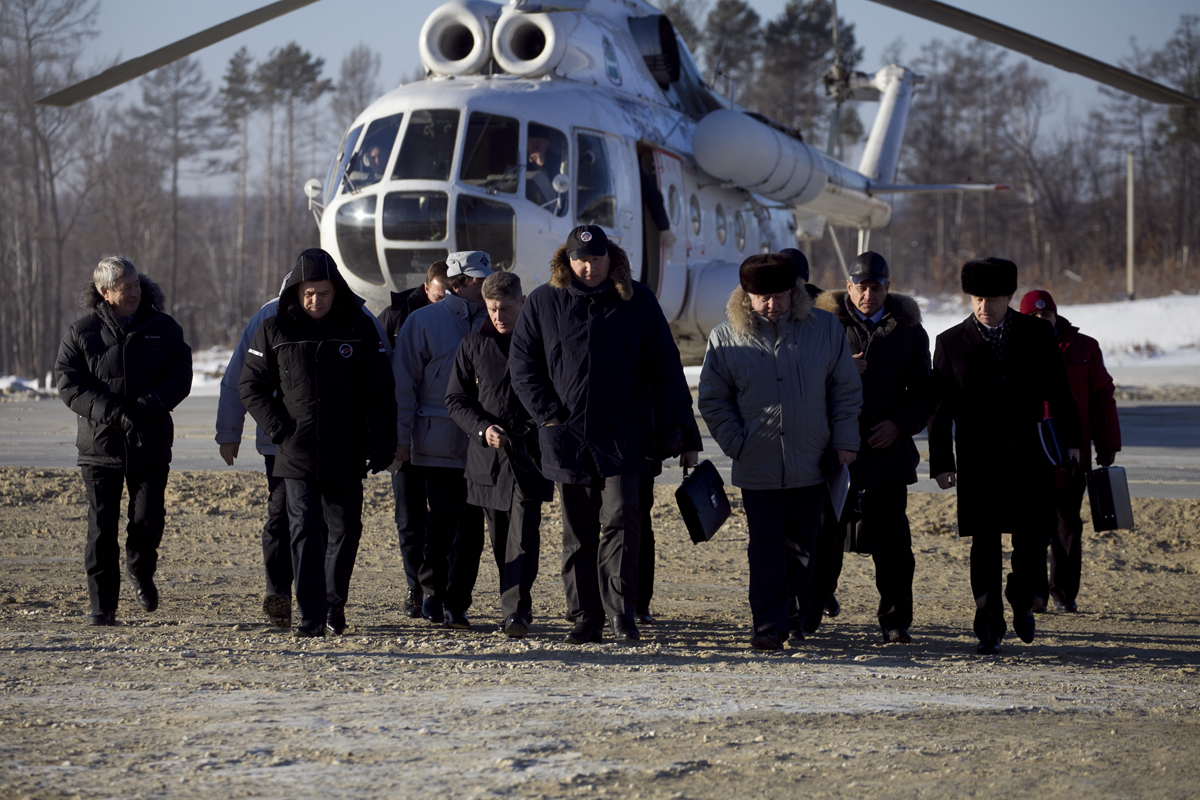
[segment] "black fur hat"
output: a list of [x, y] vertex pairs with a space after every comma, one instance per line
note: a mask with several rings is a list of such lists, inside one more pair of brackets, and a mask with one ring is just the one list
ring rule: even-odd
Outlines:
[[994, 257], [971, 260], [962, 266], [961, 281], [963, 292], [976, 297], [991, 297], [1010, 296], [1016, 293], [1017, 286], [1017, 266], [1011, 261]]
[[788, 291], [796, 287], [797, 277], [795, 265], [790, 257], [777, 253], [752, 255], [744, 261], [739, 270], [739, 282], [742, 289], [750, 294], [767, 295]]
[[807, 259], [803, 252], [795, 248], [784, 248], [780, 253], [791, 258], [794, 264], [797, 277], [806, 283], [809, 281], [810, 273], [810, 267]]

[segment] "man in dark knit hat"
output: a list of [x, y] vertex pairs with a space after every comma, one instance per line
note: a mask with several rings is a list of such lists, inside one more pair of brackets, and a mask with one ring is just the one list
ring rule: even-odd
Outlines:
[[[1028, 644], [1036, 633], [1032, 607], [1041, 576], [1044, 581], [1047, 544], [1055, 528], [1054, 466], [1045, 453], [1037, 430], [1047, 407], [1054, 418], [1068, 459], [1079, 459], [1080, 430], [1079, 417], [1051, 330], [1043, 323], [1008, 308], [1018, 283], [1015, 263], [994, 257], [966, 262], [961, 277], [963, 291], [971, 296], [972, 315], [937, 337], [932, 370], [934, 409], [929, 424], [930, 472], [942, 490], [957, 486], [959, 534], [972, 537], [970, 578], [976, 607], [974, 626], [980, 654], [996, 654], [1006, 630], [1002, 600], [1011, 603], [1015, 632]], [[1012, 569], [1002, 593], [1002, 564], [1001, 533], [1012, 533]]]
[[[752, 648], [778, 651], [791, 630], [799, 631], [806, 615], [818, 520], [825, 502], [825, 471], [838, 465], [822, 463], [829, 451], [843, 464], [853, 463], [860, 445], [858, 417], [862, 401], [862, 385], [841, 324], [832, 314], [816, 309], [799, 281], [792, 261], [781, 254], [753, 255], [740, 265], [739, 284], [727, 301], [727, 319], [710, 334], [700, 380], [699, 407], [712, 435], [724, 453], [732, 458], [732, 483], [741, 489], [749, 530], [749, 597], [753, 621]], [[795, 646], [803, 633], [788, 642]]]
[[1020, 313], [1038, 317], [1051, 325], [1066, 368], [1071, 389], [1080, 415], [1082, 453], [1081, 470], [1072, 471], [1056, 489], [1057, 528], [1050, 547], [1050, 575], [1048, 584], [1042, 589], [1061, 612], [1077, 611], [1076, 599], [1081, 581], [1083, 523], [1080, 512], [1085, 486], [1084, 472], [1091, 467], [1091, 443], [1096, 442], [1096, 464], [1110, 467], [1122, 445], [1113, 380], [1105, 368], [1101, 348], [1096, 340], [1083, 334], [1065, 318], [1059, 315], [1054, 299], [1048, 291], [1034, 290], [1022, 297]]

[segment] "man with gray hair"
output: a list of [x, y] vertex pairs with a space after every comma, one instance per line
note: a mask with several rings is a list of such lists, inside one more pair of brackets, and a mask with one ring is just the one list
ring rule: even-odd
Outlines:
[[538, 465], [537, 428], [512, 386], [507, 368], [511, 338], [525, 301], [519, 276], [498, 271], [482, 283], [482, 295], [489, 319], [480, 330], [468, 334], [460, 344], [447, 388], [446, 405], [451, 417], [468, 436], [466, 460], [467, 502], [482, 509], [488, 523], [494, 558], [498, 569], [501, 597], [502, 629], [511, 639], [526, 636], [532, 620], [531, 588], [537, 576], [540, 545], [541, 504], [553, 499], [553, 484], [541, 475]]
[[158, 609], [159, 595], [154, 579], [165, 522], [165, 491], [173, 441], [173, 424], [170, 412], [190, 393], [192, 377], [191, 351], [177, 322], [163, 312], [164, 298], [157, 284], [140, 274], [128, 258], [112, 257], [102, 259], [80, 295], [79, 305], [88, 312], [70, 327], [60, 346], [54, 369], [61, 400], [78, 415], [78, 459], [89, 504], [87, 541], [84, 553], [90, 606], [89, 625], [115, 626], [120, 584], [118, 533], [123, 486], [129, 493], [125, 564], [138, 603], [148, 613]]
[[479, 508], [468, 504], [465, 476], [467, 437], [451, 419], [445, 401], [447, 385], [459, 344], [468, 333], [480, 329], [487, 317], [481, 301], [482, 283], [492, 273], [489, 254], [481, 251], [461, 251], [447, 255], [447, 293], [443, 301], [414, 310], [400, 329], [393, 358], [398, 413], [396, 461], [413, 463], [423, 475], [429, 508], [424, 553], [418, 577], [422, 591], [422, 616], [434, 623], [462, 630], [471, 626], [466, 616], [477, 575], [483, 539], [483, 519]]

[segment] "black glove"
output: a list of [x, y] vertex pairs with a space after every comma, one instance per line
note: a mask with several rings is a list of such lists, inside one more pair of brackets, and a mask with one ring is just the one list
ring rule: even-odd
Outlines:
[[127, 434], [133, 433], [137, 426], [134, 419], [125, 408], [119, 408], [115, 415], [115, 424], [119, 426]]
[[278, 430], [270, 436], [270, 442], [277, 445], [281, 443], [293, 433], [296, 427], [294, 420], [288, 420], [280, 426]]
[[678, 457], [684, 450], [684, 444], [682, 432], [678, 426], [669, 428], [662, 432], [662, 441], [661, 454], [663, 459]]
[[1097, 448], [1096, 453], [1096, 464], [1103, 467], [1108, 467], [1112, 465], [1115, 459], [1115, 451], [1101, 449]]
[[370, 474], [376, 474], [386, 470], [390, 466], [394, 459], [394, 452], [384, 452], [380, 451], [370, 455], [367, 467]]

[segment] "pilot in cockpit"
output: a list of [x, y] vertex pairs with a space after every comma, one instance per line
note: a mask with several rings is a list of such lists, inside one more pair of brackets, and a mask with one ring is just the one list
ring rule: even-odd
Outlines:
[[550, 150], [551, 137], [549, 131], [542, 126], [530, 123], [527, 142], [526, 183], [526, 198], [537, 205], [545, 205], [556, 199], [557, 195], [552, 186], [552, 177], [557, 174], [557, 166], [551, 166], [554, 155]]

